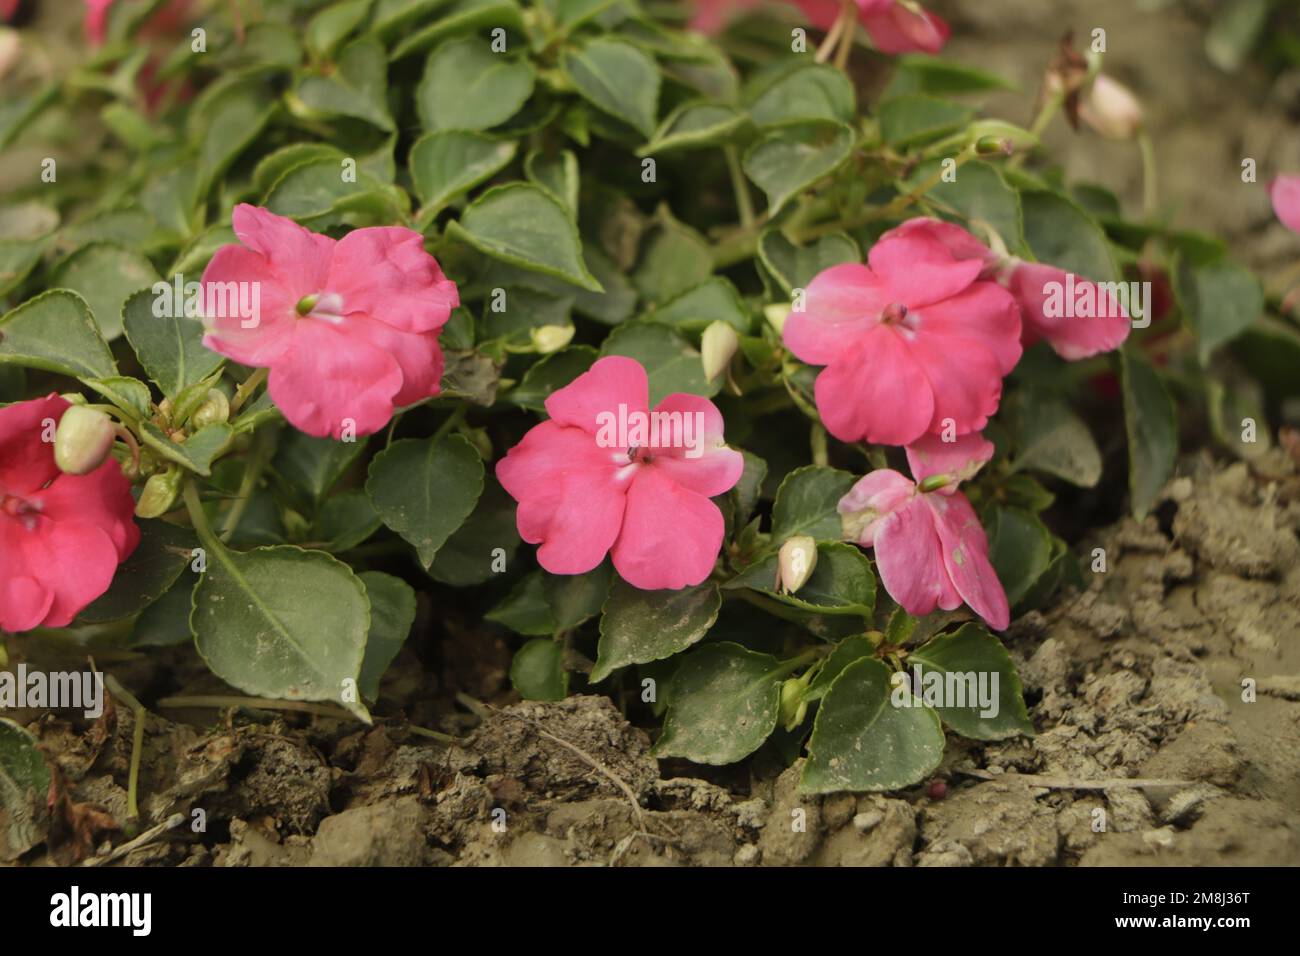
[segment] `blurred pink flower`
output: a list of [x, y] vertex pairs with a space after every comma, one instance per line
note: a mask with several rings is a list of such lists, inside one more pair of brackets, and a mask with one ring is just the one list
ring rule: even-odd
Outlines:
[[[958, 260], [976, 260], [983, 264], [980, 278], [996, 281], [1009, 290], [1020, 309], [1022, 322], [1022, 344], [1027, 347], [1044, 338], [1063, 359], [1074, 361], [1116, 349], [1126, 340], [1131, 328], [1131, 320], [1108, 286], [1077, 277], [1069, 277], [1065, 271], [1051, 265], [1027, 262], [1014, 256], [1001, 257], [960, 226], [932, 218], [918, 217], [905, 222], [881, 237], [922, 237], [942, 243]], [[1064, 300], [1067, 289], [1092, 298], [1094, 316], [1051, 315]]]
[[[724, 517], [710, 498], [733, 488], [743, 472], [743, 456], [723, 444], [724, 419], [713, 403], [700, 396], [679, 393], [668, 395], [651, 411], [648, 406], [648, 379], [643, 365], [630, 358], [609, 355], [545, 401], [550, 420], [536, 426], [497, 464], [496, 475], [507, 492], [518, 501], [517, 524], [522, 539], [539, 545], [538, 561], [545, 570], [558, 574], [579, 574], [596, 568], [609, 553], [620, 576], [631, 585], [645, 590], [676, 589], [701, 583], [712, 572], [723, 541]], [[614, 421], [652, 421], [654, 416], [675, 416], [681, 427], [667, 432], [671, 439], [630, 445], [612, 426]]]
[[1275, 178], [1268, 187], [1269, 194], [1276, 216], [1290, 230], [1300, 233], [1300, 175], [1282, 175]]
[[974, 474], [993, 455], [993, 445], [973, 432], [949, 444], [930, 434], [906, 450], [916, 482], [889, 468], [875, 471], [860, 479], [838, 504], [847, 537], [864, 547], [873, 549], [882, 584], [893, 599], [910, 614], [921, 617], [938, 607], [950, 611], [964, 602], [994, 629], [1005, 629], [1009, 623], [1009, 609], [1005, 591], [989, 560], [987, 536], [968, 499], [956, 489], [959, 481]]
[[85, 475], [67, 475], [57, 468], [49, 427], [59, 422], [71, 404], [57, 394], [0, 408], [0, 631], [21, 632], [40, 626], [62, 627], [109, 588], [119, 564], [137, 548], [141, 534], [133, 519], [135, 505], [128, 482], [116, 460], [111, 457]]
[[[944, 20], [920, 7], [914, 0], [856, 0], [860, 22], [867, 31], [874, 45], [880, 52], [891, 55], [914, 52], [938, 53], [947, 41], [951, 31]], [[842, 6], [840, 0], [795, 0], [814, 27], [825, 30], [829, 29], [838, 17]]]
[[310, 435], [340, 438], [350, 429], [355, 436], [373, 433], [388, 423], [395, 409], [437, 394], [444, 364], [437, 336], [459, 301], [456, 287], [424, 249], [421, 234], [399, 227], [358, 228], [336, 241], [259, 207], [241, 203], [232, 214], [233, 229], [243, 245], [227, 245], [216, 251], [202, 278], [204, 304], [231, 302], [230, 283], [250, 283], [253, 293], [243, 297], [256, 302], [256, 316], [247, 317], [228, 307], [205, 316], [205, 346], [244, 365], [270, 368], [269, 393], [290, 423]]
[[982, 261], [957, 259], [942, 241], [924, 233], [884, 237], [871, 248], [867, 265], [843, 264], [824, 270], [809, 283], [803, 309], [792, 311], [782, 327], [786, 347], [804, 362], [826, 366], [815, 382], [816, 405], [827, 429], [839, 440], [904, 445], [949, 426], [956, 435], [981, 430], [999, 405], [1003, 378], [1021, 357], [1020, 324], [1017, 306], [1008, 292], [994, 282], [980, 280]]

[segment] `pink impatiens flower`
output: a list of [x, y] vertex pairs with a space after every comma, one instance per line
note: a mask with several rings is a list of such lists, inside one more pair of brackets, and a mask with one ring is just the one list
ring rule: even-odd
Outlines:
[[523, 540], [541, 545], [537, 557], [542, 567], [555, 574], [580, 574], [596, 568], [609, 553], [621, 578], [641, 590], [676, 589], [701, 583], [713, 569], [725, 534], [723, 516], [710, 498], [733, 488], [743, 472], [743, 456], [723, 444], [723, 418], [713, 403], [699, 396], [675, 392], [649, 410], [647, 373], [642, 365], [628, 357], [608, 356], [545, 401], [550, 420], [536, 426], [497, 464], [496, 475], [507, 492], [518, 501], [517, 526]]
[[886, 591], [909, 614], [921, 617], [938, 607], [950, 611], [964, 602], [994, 629], [1003, 630], [1009, 625], [1009, 607], [1004, 589], [989, 561], [987, 536], [967, 498], [956, 490], [959, 482], [973, 475], [993, 455], [993, 445], [977, 434], [968, 434], [949, 444], [930, 434], [905, 450], [916, 482], [891, 469], [877, 470], [860, 479], [838, 505], [847, 537], [861, 546], [874, 549], [878, 572]]
[[[1108, 285], [1069, 275], [1063, 270], [1051, 265], [1027, 262], [1017, 257], [999, 255], [960, 226], [933, 218], [919, 217], [905, 222], [881, 237], [922, 237], [942, 243], [958, 260], [976, 260], [983, 264], [982, 278], [996, 281], [1008, 289], [1020, 307], [1022, 322], [1022, 344], [1027, 347], [1044, 338], [1062, 358], [1072, 361], [1089, 357], [1118, 348], [1128, 336], [1132, 325], [1129, 316]], [[1067, 315], [1078, 302], [1087, 302], [1086, 314]]]
[[[856, 0], [859, 20], [870, 36], [874, 45], [880, 52], [891, 55], [914, 52], [938, 53], [947, 41], [951, 31], [945, 21], [920, 7], [914, 0]], [[840, 0], [794, 0], [816, 28], [825, 30], [830, 28], [838, 17], [842, 6]]]
[[455, 284], [444, 276], [436, 260], [424, 250], [421, 234], [405, 228], [381, 227], [356, 229], [337, 242], [261, 208], [242, 203], [233, 210], [232, 225], [243, 245], [227, 245], [217, 251], [203, 274], [203, 303], [231, 302], [235, 283], [251, 284], [256, 293], [241, 300], [259, 303], [252, 320], [228, 307], [206, 317], [205, 346], [242, 364], [271, 369], [268, 388], [272, 399], [292, 425], [313, 436], [366, 435], [385, 427], [396, 409], [437, 394], [445, 362], [437, 338], [459, 300]]
[[62, 627], [108, 589], [119, 564], [135, 550], [141, 535], [133, 519], [135, 505], [128, 482], [116, 460], [110, 457], [88, 475], [66, 475], [57, 468], [50, 426], [59, 422], [71, 404], [56, 395], [0, 407], [0, 630], [19, 633], [39, 626]]
[[1268, 191], [1275, 213], [1280, 221], [1290, 230], [1300, 233], [1300, 175], [1282, 175], [1277, 177], [1269, 184]]
[[828, 432], [841, 440], [900, 445], [912, 443], [930, 431], [948, 430], [957, 435], [982, 429], [999, 404], [1003, 378], [1021, 357], [1019, 310], [1008, 292], [992, 281], [981, 281], [982, 261], [957, 259], [940, 240], [921, 234], [882, 238], [871, 248], [867, 265], [851, 263], [834, 266], [817, 275], [806, 288], [804, 307], [790, 313], [783, 330], [785, 344], [801, 361], [826, 366], [815, 382], [816, 405]]

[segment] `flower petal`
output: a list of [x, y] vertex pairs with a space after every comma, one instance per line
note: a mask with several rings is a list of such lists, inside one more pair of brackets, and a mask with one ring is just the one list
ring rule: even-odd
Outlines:
[[680, 486], [659, 470], [653, 467], [639, 469], [634, 475], [627, 497], [627, 506], [622, 529], [612, 551], [614, 566], [622, 578], [635, 587], [647, 590], [676, 589], [699, 584], [708, 577], [715, 565], [722, 543], [725, 522], [718, 507], [705, 496]]
[[43, 487], [60, 474], [55, 462], [52, 439], [55, 430], [46, 426], [47, 421], [57, 425], [70, 403], [54, 393], [43, 398], [14, 403], [0, 408], [0, 497], [6, 493], [21, 496], [34, 492]]
[[941, 243], [956, 260], [977, 259], [984, 263], [985, 270], [981, 275], [986, 277], [990, 269], [997, 264], [997, 256], [987, 246], [969, 232], [958, 225], [932, 217], [914, 217], [881, 235], [880, 241], [898, 237], [922, 237], [930, 241]]
[[955, 297], [926, 307], [917, 314], [918, 336], [927, 342], [938, 335], [945, 340], [942, 347], [960, 352], [972, 343], [993, 354], [1001, 376], [1008, 375], [1022, 356], [1020, 311], [1013, 296], [995, 282], [980, 280]]
[[448, 321], [451, 311], [460, 304], [456, 284], [446, 278], [435, 258], [424, 250], [422, 235], [411, 230], [397, 227], [369, 227], [355, 230], [343, 237], [334, 248], [325, 289], [341, 296], [345, 313], [363, 312], [378, 320], [406, 332], [426, 332], [438, 330]]
[[1300, 232], [1300, 175], [1284, 175], [1276, 177], [1269, 185], [1268, 191], [1276, 215], [1285, 226], [1295, 232]]
[[887, 12], [861, 18], [876, 47], [880, 52], [891, 55], [914, 52], [934, 54], [940, 51], [950, 35], [950, 29], [945, 21], [928, 11], [914, 11], [895, 1]]
[[958, 483], [970, 479], [990, 460], [994, 452], [994, 445], [976, 431], [959, 436], [952, 442], [945, 442], [940, 435], [931, 433], [908, 445], [905, 450], [911, 472], [918, 485], [931, 475], [949, 475], [953, 477], [953, 482], [938, 491], [942, 494], [952, 494], [956, 489]]
[[907, 503], [916, 492], [916, 484], [895, 470], [878, 469], [858, 480], [850, 490], [837, 504], [837, 511], [841, 514], [846, 537], [863, 547], [874, 547], [876, 535], [883, 521]]
[[987, 536], [973, 508], [963, 493], [949, 496], [922, 495], [935, 517], [934, 525], [942, 547], [944, 567], [964, 602], [995, 630], [1003, 630], [1009, 625], [1009, 608], [1005, 591], [989, 560]]
[[701, 396], [676, 392], [664, 398], [653, 411], [653, 415], [680, 415], [683, 426], [681, 434], [690, 439], [690, 444], [660, 449], [653, 453], [653, 467], [668, 475], [678, 485], [709, 497], [725, 493], [739, 481], [744, 469], [744, 459], [741, 453], [726, 446], [723, 437], [724, 422], [721, 414], [712, 402]]
[[[1062, 358], [1073, 361], [1116, 349], [1127, 337], [1131, 328], [1131, 322], [1123, 307], [1106, 285], [1075, 277], [1072, 282], [1075, 294], [1090, 287], [1096, 316], [1067, 315], [1075, 309], [1075, 303], [1066, 301], [1067, 273], [1052, 266], [1021, 262], [1012, 272], [1008, 280], [1008, 288], [1020, 306], [1024, 324], [1024, 338], [1029, 344], [1043, 337]], [[1059, 296], [1055, 310], [1063, 314], [1047, 316], [1049, 300]]]
[[949, 609], [960, 603], [948, 578], [943, 562], [933, 513], [921, 495], [917, 496], [882, 521], [875, 534], [875, 558], [881, 581], [889, 595], [912, 616], [924, 616], [939, 606]]
[[113, 544], [119, 561], [125, 560], [136, 549], [142, 533], [134, 521], [135, 502], [131, 493], [131, 483], [122, 472], [117, 460], [110, 457], [100, 467], [85, 475], [77, 476], [61, 474], [48, 488], [31, 496], [27, 501], [38, 507], [42, 516], [61, 525], [84, 525], [104, 530]]
[[238, 314], [239, 308], [215, 309], [223, 314], [202, 316], [206, 332], [204, 346], [241, 364], [257, 367], [268, 367], [288, 348], [298, 316], [295, 309], [298, 300], [271, 268], [267, 259], [260, 254], [236, 245], [227, 245], [217, 250], [205, 269], [201, 282], [204, 305], [221, 301], [215, 296], [215, 286], [225, 286], [224, 299], [231, 302], [230, 289], [236, 289], [234, 301], [239, 302], [238, 287], [229, 283], [257, 283], [257, 314], [249, 319]]
[[816, 404], [825, 426], [832, 435], [844, 442], [865, 441], [878, 444], [903, 445], [915, 440], [928, 431], [935, 412], [934, 390], [914, 354], [897, 330], [889, 326], [876, 326], [852, 349], [843, 353], [818, 376], [815, 386]]
[[347, 316], [345, 326], [349, 332], [391, 355], [400, 366], [403, 378], [402, 387], [392, 400], [396, 407], [407, 406], [439, 393], [441, 380], [445, 369], [445, 360], [436, 332], [421, 333], [405, 332], [361, 314]]
[[596, 361], [591, 368], [568, 385], [552, 393], [545, 401], [546, 409], [552, 420], [562, 424], [575, 426], [593, 434], [599, 432], [601, 415], [619, 415], [619, 405], [624, 405], [628, 414], [635, 412], [646, 414], [648, 410], [648, 377], [645, 369], [638, 361], [622, 356], [607, 356]]
[[[78, 613], [107, 590], [119, 564], [118, 552], [107, 531], [93, 525], [50, 520], [42, 516], [29, 529], [11, 520], [6, 545], [15, 548], [19, 566], [51, 596], [48, 609], [42, 619], [32, 626], [62, 627], [68, 625]], [[43, 598], [31, 583], [20, 580], [11, 585], [27, 603], [23, 610], [28, 614], [43, 602]]]
[[888, 299], [914, 310], [954, 297], [971, 285], [984, 268], [982, 261], [972, 259], [958, 260], [941, 241], [925, 233], [904, 233], [878, 240], [867, 255], [871, 268], [886, 286]]
[[828, 365], [859, 341], [878, 324], [880, 312], [890, 303], [883, 282], [868, 267], [855, 263], [846, 263], [823, 270], [808, 284], [803, 310], [789, 313], [783, 327], [783, 337], [786, 347], [804, 362], [817, 365]]
[[323, 292], [336, 240], [313, 232], [289, 219], [275, 214], [265, 209], [242, 202], [233, 209], [232, 226], [240, 241], [251, 250], [265, 258], [271, 271], [283, 287], [284, 295], [296, 302], [302, 297]]

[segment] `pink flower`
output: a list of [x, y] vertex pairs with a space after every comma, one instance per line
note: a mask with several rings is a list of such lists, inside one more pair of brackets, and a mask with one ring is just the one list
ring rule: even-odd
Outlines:
[[61, 473], [55, 463], [52, 424], [58, 423], [70, 405], [57, 394], [0, 408], [0, 631], [21, 632], [37, 627], [62, 627], [108, 589], [119, 563], [129, 556], [139, 543], [140, 533], [133, 520], [134, 504], [128, 482], [115, 459], [110, 458], [89, 474], [78, 476]]
[[[935, 218], [917, 217], [882, 235], [881, 240], [893, 237], [921, 237], [942, 243], [958, 260], [977, 260], [984, 265], [979, 278], [996, 281], [1010, 291], [1021, 311], [1022, 345], [1026, 347], [1044, 338], [1063, 359], [1074, 361], [1119, 348], [1128, 335], [1132, 325], [1126, 311], [1108, 285], [1068, 275], [1065, 271], [1050, 265], [1027, 262], [1017, 257], [997, 254], [961, 227]], [[1085, 316], [1069, 307], [1083, 302], [1088, 302]], [[1073, 317], [1066, 315], [1067, 311], [1076, 311]]]
[[108, 13], [115, 0], [85, 0], [85, 9], [83, 25], [84, 30], [93, 45], [98, 46], [103, 45], [106, 39]]
[[791, 312], [782, 329], [786, 346], [805, 363], [827, 366], [816, 379], [816, 405], [829, 432], [840, 440], [903, 445], [951, 425], [956, 435], [980, 430], [999, 405], [1002, 380], [1021, 357], [1019, 314], [1009, 293], [994, 282], [980, 280], [982, 262], [955, 258], [944, 244], [932, 236], [919, 234], [884, 237], [869, 252], [868, 265], [842, 264], [823, 271], [808, 286], [803, 310]]
[[1275, 178], [1268, 186], [1269, 194], [1276, 216], [1290, 230], [1300, 233], [1300, 175], [1283, 175]]
[[581, 574], [598, 566], [608, 552], [621, 578], [641, 590], [676, 589], [701, 583], [714, 567], [723, 540], [724, 520], [711, 498], [733, 488], [743, 472], [743, 456], [723, 444], [723, 418], [715, 406], [703, 397], [678, 393], [667, 396], [649, 412], [647, 374], [640, 362], [612, 355], [598, 360], [591, 369], [546, 399], [550, 420], [533, 427], [496, 467], [496, 475], [507, 492], [518, 501], [517, 524], [523, 540], [540, 544], [538, 559], [543, 568], [555, 574]]
[[[337, 241], [260, 208], [241, 203], [232, 214], [233, 227], [242, 244], [219, 248], [203, 274], [207, 347], [244, 365], [270, 368], [269, 394], [291, 424], [311, 435], [341, 438], [351, 425], [355, 435], [373, 434], [391, 420], [395, 407], [408, 405], [438, 393], [444, 362], [437, 335], [459, 301], [455, 284], [444, 276], [436, 260], [424, 251], [420, 234], [407, 229], [383, 227], [357, 229]], [[251, 319], [230, 305], [238, 288], [241, 305], [256, 303]]]
[[1009, 625], [1009, 607], [1004, 589], [989, 561], [987, 536], [967, 498], [956, 490], [958, 482], [973, 475], [993, 454], [993, 445], [977, 434], [968, 434], [949, 444], [930, 434], [906, 449], [909, 464], [919, 485], [894, 470], [877, 470], [860, 479], [838, 505], [847, 536], [861, 546], [874, 549], [878, 572], [885, 589], [907, 613], [921, 617], [938, 607], [950, 611], [964, 602], [992, 627], [1000, 631]]
[[[945, 21], [933, 14], [920, 8], [913, 0], [856, 0], [859, 11], [859, 21], [865, 28], [879, 52], [892, 55], [912, 52], [939, 53], [951, 32]], [[817, 29], [828, 30], [838, 18], [842, 4], [837, 0], [794, 0]]]
[[693, 30], [709, 35], [714, 35], [725, 29], [731, 21], [741, 14], [759, 6], [763, 0], [694, 0], [689, 26]]

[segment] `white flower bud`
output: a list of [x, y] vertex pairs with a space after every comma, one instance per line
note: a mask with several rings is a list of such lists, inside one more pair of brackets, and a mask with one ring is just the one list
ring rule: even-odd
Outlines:
[[549, 354], [565, 347], [573, 338], [575, 331], [575, 326], [545, 325], [530, 330], [530, 339], [535, 350], [541, 354]]
[[703, 333], [701, 347], [703, 369], [707, 380], [711, 382], [728, 367], [739, 346], [739, 337], [734, 327], [725, 321], [717, 320], [710, 324]]
[[777, 590], [787, 594], [794, 593], [805, 584], [815, 568], [818, 557], [816, 542], [811, 536], [801, 535], [789, 538], [782, 545], [779, 552], [779, 564], [776, 585]]
[[116, 426], [112, 419], [101, 411], [83, 406], [73, 405], [65, 411], [58, 425], [55, 435], [54, 449], [56, 465], [64, 473], [74, 475], [85, 475], [97, 469], [106, 459], [113, 444]]
[[1103, 137], [1115, 140], [1127, 140], [1132, 138], [1142, 126], [1144, 120], [1142, 108], [1135, 95], [1125, 86], [1105, 74], [1098, 74], [1088, 88], [1080, 103], [1079, 116], [1089, 126]]

